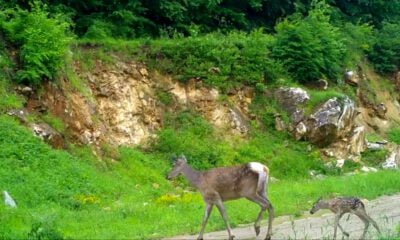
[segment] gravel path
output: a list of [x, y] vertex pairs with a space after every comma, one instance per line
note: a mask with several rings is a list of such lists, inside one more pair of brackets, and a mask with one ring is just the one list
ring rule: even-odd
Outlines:
[[[277, 217], [274, 222], [272, 239], [323, 239], [321, 238], [331, 239], [333, 235], [333, 227], [334, 215], [328, 211], [320, 211], [318, 215], [306, 215], [300, 219], [294, 220], [289, 216]], [[368, 214], [378, 223], [384, 235], [389, 235], [394, 233], [397, 226], [400, 225], [400, 195], [384, 196], [369, 202], [365, 201]], [[350, 235], [350, 239], [356, 239], [360, 237], [363, 231], [364, 225], [360, 219], [352, 214], [348, 220], [348, 214], [343, 216], [340, 222], [343, 227]], [[233, 229], [233, 234], [235, 235], [235, 239], [264, 239], [267, 230], [266, 221], [262, 224], [260, 235], [256, 238], [253, 225]], [[227, 231], [219, 231], [205, 234], [203, 239], [227, 239]], [[377, 232], [371, 225], [365, 238], [370, 239], [377, 239]], [[179, 240], [196, 239], [197, 235], [191, 236], [187, 235], [174, 237], [169, 239]], [[338, 239], [348, 239], [343, 236], [338, 228]]]

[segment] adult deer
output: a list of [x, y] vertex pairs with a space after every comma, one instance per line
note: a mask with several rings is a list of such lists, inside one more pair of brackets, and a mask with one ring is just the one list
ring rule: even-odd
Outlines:
[[198, 239], [203, 239], [204, 230], [214, 205], [218, 208], [225, 223], [230, 240], [234, 239], [223, 202], [241, 198], [245, 198], [260, 205], [261, 209], [255, 222], [254, 228], [257, 236], [260, 234], [260, 222], [263, 218], [265, 211], [268, 210], [269, 215], [268, 230], [265, 240], [271, 239], [272, 229], [272, 223], [274, 216], [274, 210], [272, 205], [267, 196], [267, 192], [269, 175], [269, 171], [267, 167], [261, 163], [253, 162], [246, 164], [237, 166], [217, 168], [206, 171], [198, 171], [189, 166], [186, 157], [183, 155], [174, 159], [174, 166], [168, 176], [168, 180], [174, 178], [181, 174], [185, 176], [192, 185], [200, 191], [206, 204], [206, 209]]

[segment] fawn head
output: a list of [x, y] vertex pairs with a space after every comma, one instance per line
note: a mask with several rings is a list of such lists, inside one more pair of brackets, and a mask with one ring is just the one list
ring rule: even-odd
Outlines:
[[313, 214], [319, 210], [323, 207], [322, 204], [322, 197], [320, 197], [313, 205], [313, 206], [310, 211], [310, 214]]
[[182, 154], [181, 156], [177, 157], [173, 157], [174, 162], [173, 164], [173, 168], [168, 175], [167, 179], [170, 180], [178, 176], [182, 173], [183, 167], [184, 166], [187, 164], [187, 160], [185, 156]]

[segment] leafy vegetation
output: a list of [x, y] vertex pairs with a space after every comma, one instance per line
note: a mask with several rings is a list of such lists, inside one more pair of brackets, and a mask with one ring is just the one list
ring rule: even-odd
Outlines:
[[382, 29], [378, 31], [375, 43], [373, 47], [373, 51], [369, 55], [370, 60], [374, 63], [375, 68], [382, 73], [390, 73], [394, 72], [398, 70], [400, 66], [400, 23], [389, 23], [385, 22]]
[[20, 49], [19, 56], [21, 65], [16, 73], [17, 74], [16, 81], [34, 84], [39, 84], [44, 78], [53, 79], [57, 74], [63, 65], [65, 54], [67, 53], [71, 39], [68, 35], [70, 24], [59, 16], [50, 17], [42, 5], [35, 1], [30, 11], [18, 9], [8, 9], [0, 10], [0, 29], [5, 32], [6, 39]]
[[388, 134], [389, 140], [397, 144], [400, 144], [400, 129], [399, 127], [395, 127], [395, 128], [390, 129], [387, 134]]
[[270, 57], [270, 52], [269, 48], [273, 40], [272, 36], [265, 34], [260, 31], [256, 31], [249, 34], [237, 32], [233, 32], [227, 35], [215, 34], [211, 34], [200, 37], [196, 37], [164, 39], [148, 42], [143, 46], [147, 47], [143, 53], [150, 66], [163, 72], [172, 74], [182, 81], [187, 81], [192, 78], [201, 78], [209, 85], [218, 87], [222, 89], [227, 89], [239, 85], [251, 85], [255, 86], [258, 83], [270, 84], [275, 82], [280, 78], [284, 78], [287, 76], [281, 64]]
[[276, 43], [273, 48], [273, 55], [277, 58], [283, 61], [284, 65], [296, 81], [303, 83], [316, 81], [322, 78], [326, 78], [336, 80], [340, 74], [345, 55], [344, 48], [344, 40], [338, 28], [330, 24], [329, 8], [321, 2], [314, 7], [304, 19], [298, 16], [294, 16], [280, 23], [276, 27]]
[[[86, 1], [64, 0], [48, 1], [0, 0], [0, 114], [10, 109], [23, 107], [24, 100], [13, 92], [13, 82], [39, 85], [45, 80], [61, 77], [69, 80], [72, 87], [85, 95], [90, 95], [86, 85], [76, 72], [76, 68], [86, 72], [95, 69], [98, 63], [111, 64], [118, 58], [145, 62], [149, 67], [170, 75], [184, 82], [200, 78], [206, 85], [219, 88], [228, 94], [230, 89], [245, 85], [255, 87], [256, 95], [250, 110], [260, 121], [249, 122], [250, 136], [246, 139], [230, 136], [221, 138], [221, 129], [216, 129], [193, 110], [165, 113], [165, 123], [156, 140], [146, 148], [138, 149], [101, 144], [100, 160], [89, 146], [70, 146], [69, 152], [52, 149], [7, 115], [0, 115], [0, 187], [10, 192], [17, 202], [18, 209], [10, 209], [0, 204], [0, 238], [26, 239], [113, 238], [159, 238], [177, 234], [197, 232], [203, 209], [202, 197], [180, 179], [173, 182], [166, 181], [165, 176], [170, 168], [172, 154], [185, 153], [194, 168], [203, 169], [255, 161], [267, 164], [279, 182], [271, 185], [270, 194], [278, 214], [299, 214], [308, 207], [308, 202], [320, 196], [349, 195], [371, 198], [400, 191], [399, 173], [390, 171], [342, 177], [343, 171], [327, 167], [322, 161], [318, 151], [304, 142], [295, 142], [289, 135], [275, 131], [275, 114], [279, 114], [286, 123], [290, 119], [281, 109], [275, 99], [267, 98], [264, 93], [272, 87], [312, 82], [324, 78], [330, 80], [330, 91], [309, 90], [311, 99], [305, 107], [308, 112], [332, 97], [355, 96], [355, 90], [340, 85], [345, 68], [354, 69], [363, 59], [366, 53], [379, 72], [388, 73], [398, 70], [400, 63], [398, 11], [400, 7], [399, 1], [288, 0], [217, 1], [207, 0], [190, 1], [178, 0]], [[226, 204], [233, 224], [253, 222], [259, 207], [240, 200]], [[375, 166], [386, 156], [387, 151], [366, 151], [362, 156], [363, 162]], [[374, 91], [388, 83], [385, 79], [375, 86], [365, 81], [359, 85], [373, 104], [377, 101]], [[48, 114], [33, 119], [45, 121], [61, 133], [67, 129], [60, 119]], [[173, 104], [173, 96], [159, 88], [155, 95], [166, 106]], [[225, 224], [215, 213], [211, 218], [208, 230], [221, 229]], [[394, 128], [387, 133], [391, 141], [400, 144], [400, 129]], [[328, 175], [326, 179], [316, 181], [309, 178], [309, 170]], [[361, 165], [347, 161], [344, 170], [357, 170]], [[221, 95], [220, 101], [227, 101], [226, 95]], [[71, 30], [79, 37], [75, 40]]]

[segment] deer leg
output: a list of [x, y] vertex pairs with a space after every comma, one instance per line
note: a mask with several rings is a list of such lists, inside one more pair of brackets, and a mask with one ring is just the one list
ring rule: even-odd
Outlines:
[[361, 235], [360, 239], [365, 239], [365, 236], [368, 230], [369, 226], [369, 222], [368, 217], [364, 211], [360, 210], [355, 210], [357, 211], [354, 211], [355, 216], [356, 215], [364, 222], [365, 226], [362, 236]]
[[255, 230], [256, 234], [256, 236], [258, 236], [260, 232], [260, 221], [263, 219], [265, 211], [267, 210], [267, 205], [266, 200], [256, 195], [255, 196], [249, 197], [247, 197], [247, 199], [258, 204], [261, 208], [261, 209], [257, 218], [254, 225]]
[[354, 213], [366, 224], [366, 228], [362, 237], [364, 237], [368, 228], [370, 223], [371, 223], [378, 232], [378, 233], [382, 233], [381, 232], [376, 222], [366, 213], [365, 209], [361, 209], [359, 210], [358, 210]]
[[339, 229], [342, 231], [343, 235], [346, 235], [344, 236], [349, 237], [349, 233], [348, 233], [345, 231], [344, 230], [340, 224], [340, 222], [339, 222], [342, 217], [344, 213], [343, 213], [339, 216], [338, 225]]
[[369, 222], [372, 223], [372, 224], [374, 227], [378, 232], [380, 234], [381, 232], [379, 228], [377, 223], [368, 215], [367, 214], [364, 210], [362, 213]]
[[260, 205], [261, 206], [261, 210], [256, 221], [254, 226], [255, 228], [256, 235], [258, 236], [258, 235], [260, 231], [260, 221], [263, 219], [265, 211], [268, 210], [269, 214], [268, 231], [265, 239], [267, 240], [271, 239], [272, 231], [272, 224], [274, 216], [274, 210], [272, 205], [266, 196], [262, 195], [260, 196], [257, 192], [254, 196], [248, 197], [246, 198]]
[[274, 217], [274, 209], [271, 203], [268, 199], [267, 197], [266, 199], [267, 203], [267, 207], [269, 215], [268, 224], [268, 229], [267, 234], [265, 239], [268, 240], [272, 239], [271, 238], [272, 232], [272, 224]]
[[233, 240], [234, 236], [231, 232], [231, 229], [228, 218], [225, 208], [221, 200], [218, 200], [215, 204], [219, 210], [222, 217], [226, 225], [227, 230], [228, 232], [229, 240]]
[[203, 235], [205, 228], [206, 225], [213, 208], [213, 204], [209, 203], [205, 203], [208, 205], [206, 205], [206, 209], [205, 214], [203, 219], [202, 224], [201, 230], [197, 239], [197, 240], [201, 240], [203, 239]]
[[333, 239], [335, 240], [337, 236], [337, 229], [339, 222], [340, 216], [341, 214], [339, 213], [335, 215], [334, 226], [334, 234]]

